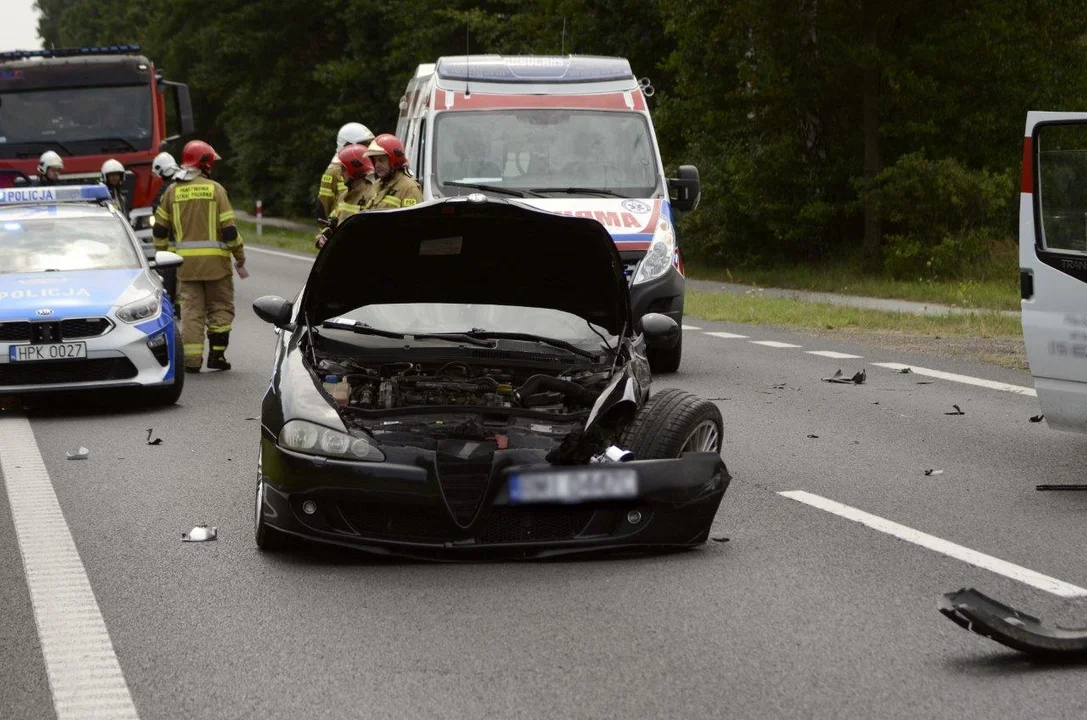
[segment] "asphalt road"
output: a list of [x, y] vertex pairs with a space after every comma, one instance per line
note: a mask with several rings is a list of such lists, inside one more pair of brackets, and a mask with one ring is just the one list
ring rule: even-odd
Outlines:
[[[437, 717], [672, 717], [1081, 718], [1087, 710], [1081, 687], [1087, 668], [1034, 664], [945, 620], [935, 609], [941, 593], [970, 585], [1042, 617], [1087, 624], [1087, 602], [1060, 597], [778, 494], [800, 489], [1076, 585], [1087, 585], [1087, 558], [1081, 550], [1087, 493], [1038, 494], [1036, 482], [1081, 482], [1087, 441], [1028, 421], [1039, 410], [1033, 397], [872, 366], [874, 362], [896, 362], [1030, 387], [1024, 373], [689, 318], [682, 372], [656, 380], [655, 387], [679, 386], [715, 400], [726, 418], [724, 456], [734, 479], [714, 525], [715, 541], [694, 552], [641, 559], [451, 565], [373, 561], [348, 552], [301, 548], [285, 556], [261, 556], [252, 540], [258, 407], [271, 370], [273, 332], [250, 312], [259, 294], [293, 295], [306, 275], [308, 262], [253, 252], [250, 279], [237, 282], [239, 311], [229, 355], [235, 370], [191, 377], [178, 407], [154, 411], [110, 410], [96, 406], [30, 414], [31, 425], [140, 718]], [[9, 507], [0, 502], [0, 718], [54, 718], [51, 694]], [[181, 543], [180, 534], [202, 521], [219, 527], [216, 543]], [[821, 382], [839, 368], [849, 374], [864, 367], [869, 379], [861, 386]], [[88, 461], [68, 461], [65, 452], [81, 445], [91, 449]], [[810, 354], [812, 349], [864, 356], [839, 360]], [[804, 347], [769, 347], [750, 340], [781, 342]], [[146, 445], [148, 427], [164, 443]], [[707, 330], [747, 336], [721, 339]], [[966, 414], [945, 415], [956, 403]]]

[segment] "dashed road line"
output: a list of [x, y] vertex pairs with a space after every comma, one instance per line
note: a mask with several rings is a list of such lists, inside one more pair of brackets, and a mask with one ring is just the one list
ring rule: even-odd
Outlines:
[[796, 490], [778, 492], [783, 496], [861, 524], [873, 529], [978, 567], [1064, 598], [1075, 598], [1087, 596], [1087, 589], [1080, 587], [971, 549], [883, 518], [808, 492]]
[[683, 330], [688, 331], [686, 330], [695, 331], [700, 331], [702, 328], [698, 326], [688, 325], [685, 324], [681, 326]]
[[1033, 388], [1009, 384], [975, 377], [898, 363], [870, 363], [874, 366], [901, 371], [908, 368], [912, 373], [924, 376], [965, 384], [1027, 396], [1036, 397], [1038, 392]]
[[746, 339], [750, 336], [726, 332], [706, 332], [702, 334], [725, 339]]
[[804, 351], [808, 354], [835, 359], [863, 359], [863, 356], [856, 355], [834, 351]]
[[57, 719], [93, 718], [134, 720], [138, 716], [83, 564], [63, 515], [52, 484], [28, 420], [20, 417], [0, 418], [0, 467], [8, 497]]
[[297, 254], [266, 249], [259, 247], [253, 247], [247, 244], [245, 247], [245, 252], [255, 252], [259, 254], [265, 254], [280, 257], [311, 263], [317, 258], [314, 256], [305, 256]]
[[759, 341], [753, 340], [749, 343], [774, 348], [798, 348], [803, 347], [800, 345], [775, 341]]

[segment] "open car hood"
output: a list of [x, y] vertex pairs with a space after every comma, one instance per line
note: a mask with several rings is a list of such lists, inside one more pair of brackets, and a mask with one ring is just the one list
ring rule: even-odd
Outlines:
[[340, 225], [313, 265], [301, 303], [305, 320], [315, 325], [364, 305], [398, 303], [492, 304], [556, 309], [577, 315], [616, 335], [631, 331], [631, 309], [621, 259], [607, 230], [595, 220], [549, 214], [509, 200], [448, 198], [400, 210], [357, 213]]

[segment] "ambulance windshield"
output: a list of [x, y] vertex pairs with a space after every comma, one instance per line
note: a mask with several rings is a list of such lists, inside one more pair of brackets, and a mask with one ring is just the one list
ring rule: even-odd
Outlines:
[[544, 109], [448, 112], [441, 113], [436, 120], [433, 145], [434, 153], [431, 169], [434, 174], [434, 186], [441, 195], [454, 196], [479, 191], [446, 183], [488, 185], [513, 191], [528, 191], [546, 188], [549, 193], [573, 188], [571, 195], [592, 195], [594, 190], [604, 195], [640, 198], [661, 197], [661, 175], [647, 122], [640, 113]]

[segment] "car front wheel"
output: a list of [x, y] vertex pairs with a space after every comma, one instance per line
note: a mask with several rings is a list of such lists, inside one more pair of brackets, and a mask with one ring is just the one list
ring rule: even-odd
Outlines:
[[723, 422], [719, 408], [713, 403], [688, 392], [678, 389], [665, 389], [651, 397], [639, 411], [621, 439], [621, 446], [631, 451], [638, 460], [675, 458], [686, 452], [720, 452], [722, 448]]

